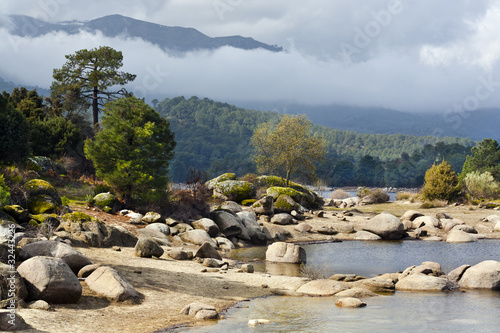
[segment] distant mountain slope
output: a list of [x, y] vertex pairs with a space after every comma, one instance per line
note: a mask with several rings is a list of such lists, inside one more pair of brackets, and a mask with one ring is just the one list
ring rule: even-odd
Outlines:
[[69, 34], [76, 34], [82, 31], [86, 31], [94, 33], [100, 30], [105, 36], [112, 37], [123, 37], [140, 38], [159, 46], [164, 50], [168, 50], [176, 52], [184, 52], [207, 49], [214, 49], [227, 46], [248, 50], [261, 48], [274, 52], [278, 52], [283, 51], [281, 47], [269, 45], [255, 40], [253, 38], [238, 36], [214, 37], [210, 37], [193, 28], [175, 27], [166, 26], [139, 20], [119, 15], [111, 15], [85, 22], [75, 21], [52, 23], [40, 20], [32, 17], [21, 15], [9, 15], [10, 21], [7, 25], [11, 33], [23, 37], [36, 37], [55, 32], [65, 32]]
[[[22, 87], [22, 85], [17, 84], [13, 82], [8, 81], [10, 82], [5, 81], [0, 76], [0, 94], [4, 91], [11, 93], [14, 88], [18, 87]], [[39, 94], [45, 96], [50, 96], [50, 90], [38, 87], [30, 86], [24, 86], [29, 90], [31, 90], [36, 89]]]
[[363, 107], [340, 105], [331, 105], [317, 106], [281, 103], [242, 103], [243, 106], [265, 110], [274, 109], [283, 113], [296, 114], [306, 114], [313, 123], [335, 129], [353, 131], [361, 133], [380, 134], [399, 134], [420, 136], [465, 137], [478, 141], [487, 138], [500, 139], [500, 130], [498, 126], [500, 122], [500, 109], [481, 109], [461, 114], [444, 113], [409, 113], [378, 107]]
[[[282, 115], [277, 112], [263, 112], [241, 108], [230, 104], [217, 102], [207, 99], [177, 97], [172, 99], [167, 98], [159, 103], [155, 109], [169, 120], [177, 142], [176, 153], [171, 165], [172, 179], [176, 181], [183, 181], [190, 166], [207, 172], [212, 176], [226, 172], [234, 172], [240, 175], [256, 171], [252, 159], [252, 149], [250, 145], [250, 139], [256, 127], [263, 122], [270, 121], [277, 123]], [[439, 142], [450, 145], [457, 144], [466, 147], [475, 146], [475, 141], [465, 138], [441, 138], [430, 136], [416, 136], [396, 134], [391, 135], [373, 134], [362, 134], [350, 131], [345, 131], [328, 128], [324, 126], [314, 125], [312, 129], [313, 133], [320, 135], [326, 139], [331, 160], [346, 159], [358, 162], [364, 155], [370, 155], [383, 162], [387, 162], [399, 158], [404, 152], [410, 155], [421, 150], [427, 145], [434, 145]]]

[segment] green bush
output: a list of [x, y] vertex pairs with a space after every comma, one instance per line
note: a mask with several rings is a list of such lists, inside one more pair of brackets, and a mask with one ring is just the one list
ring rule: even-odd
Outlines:
[[440, 165], [434, 165], [426, 171], [424, 185], [422, 189], [422, 199], [431, 201], [436, 199], [450, 201], [456, 198], [460, 192], [460, 187], [456, 173], [452, 170], [450, 165], [444, 160]]
[[500, 195], [500, 186], [495, 180], [492, 174], [488, 171], [481, 173], [477, 171], [473, 171], [475, 172], [468, 173], [464, 179], [464, 183], [467, 191], [472, 197], [476, 199], [487, 198], [495, 198]]
[[105, 184], [101, 184], [99, 183], [97, 184], [96, 184], [93, 190], [94, 194], [94, 196], [97, 196], [98, 194], [110, 192], [112, 193], [111, 188], [111, 187]]
[[29, 141], [29, 129], [27, 120], [24, 118], [23, 114], [14, 108], [10, 102], [0, 94], [0, 161], [10, 162], [12, 161], [21, 160], [28, 156], [29, 152], [28, 139]]
[[10, 204], [10, 190], [8, 186], [5, 183], [4, 174], [0, 175], [0, 207], [2, 207]]

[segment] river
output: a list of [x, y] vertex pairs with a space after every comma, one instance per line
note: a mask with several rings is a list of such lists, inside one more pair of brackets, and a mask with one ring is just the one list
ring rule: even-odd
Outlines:
[[[225, 313], [225, 319], [212, 326], [182, 329], [178, 332], [432, 332], [500, 332], [500, 291], [454, 291], [435, 293], [397, 292], [393, 295], [370, 298], [363, 300], [369, 305], [360, 309], [344, 309], [336, 307], [332, 297], [321, 298], [307, 297], [268, 297], [241, 303]], [[463, 264], [473, 265], [484, 260], [500, 260], [500, 240], [482, 240], [474, 243], [453, 244], [442, 242], [410, 241], [398, 242], [372, 242], [350, 241], [334, 243], [304, 245], [309, 265], [327, 274], [336, 273], [356, 274], [369, 277], [385, 273], [401, 271], [412, 265], [418, 265], [425, 261], [439, 262], [446, 273]], [[299, 269], [293, 265], [267, 264], [263, 262], [255, 265], [260, 272], [265, 271], [275, 274], [300, 275]], [[263, 258], [265, 254], [265, 248], [239, 249], [233, 253], [234, 258], [246, 259]], [[271, 323], [253, 328], [247, 327], [248, 319], [269, 319]]]

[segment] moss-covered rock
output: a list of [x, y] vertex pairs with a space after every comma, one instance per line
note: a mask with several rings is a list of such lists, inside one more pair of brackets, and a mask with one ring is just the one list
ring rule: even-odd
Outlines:
[[289, 196], [284, 194], [280, 194], [274, 203], [274, 209], [275, 213], [290, 213], [294, 210], [298, 210], [300, 209], [300, 205], [296, 202]]
[[257, 203], [257, 199], [248, 199], [244, 200], [240, 203], [244, 206], [252, 206], [256, 201]]
[[95, 218], [81, 212], [65, 213], [61, 218], [61, 223], [60, 227], [70, 234], [70, 238], [74, 244], [88, 245], [95, 247], [101, 247], [120, 246], [133, 247], [137, 241], [137, 237], [134, 236], [123, 227], [115, 227], [109, 226]]
[[208, 189], [214, 189], [215, 185], [221, 182], [223, 182], [229, 180], [236, 180], [236, 175], [233, 173], [225, 173], [211, 180], [207, 181], [205, 185], [206, 185]]
[[243, 181], [231, 180], [227, 180], [222, 182], [217, 183], [214, 188], [214, 194], [216, 197], [220, 197], [226, 200], [228, 200], [240, 202], [244, 200], [252, 198], [255, 194], [255, 186], [249, 182]]
[[34, 171], [38, 173], [45, 173], [51, 170], [59, 174], [63, 174], [67, 171], [60, 165], [56, 163], [49, 158], [44, 156], [34, 156], [29, 158], [28, 157], [27, 165], [28, 169]]
[[310, 193], [306, 193], [302, 192], [290, 187], [271, 187], [266, 190], [268, 195], [272, 196], [276, 200], [281, 195], [286, 195], [293, 199], [296, 202], [303, 206], [307, 207], [311, 207], [314, 202], [314, 196]]
[[[281, 194], [286, 194], [290, 196], [297, 202], [303, 206], [310, 208], [315, 208], [319, 207], [325, 203], [315, 192], [310, 190], [306, 187], [297, 183], [290, 181], [288, 187], [296, 191], [300, 192], [303, 199], [296, 198], [288, 193], [280, 193], [275, 195], [275, 199]], [[273, 176], [259, 176], [256, 181], [257, 186], [264, 188], [279, 187], [284, 188], [284, 182], [281, 177]]]
[[32, 220], [33, 220], [40, 224], [44, 222], [50, 218], [54, 218], [57, 219], [57, 214], [37, 214], [33, 215], [33, 214], [29, 216], [31, 221]]
[[16, 221], [20, 222], [24, 222], [27, 221], [29, 213], [28, 210], [25, 209], [19, 205], [8, 205], [3, 208], [6, 213], [13, 217]]
[[38, 214], [46, 214], [57, 213], [61, 211], [62, 205], [57, 202], [54, 198], [48, 195], [40, 195], [33, 197], [28, 198], [28, 208], [31, 214], [37, 215]]
[[94, 198], [93, 197], [95, 206], [96, 206], [102, 209], [107, 206], [111, 208], [115, 206], [118, 202], [118, 198], [114, 195], [109, 192], [105, 192], [107, 193], [103, 193], [97, 194]]
[[29, 199], [37, 196], [44, 195], [51, 197], [56, 204], [62, 205], [61, 199], [57, 191], [49, 182], [39, 179], [33, 179], [23, 184], [23, 190]]

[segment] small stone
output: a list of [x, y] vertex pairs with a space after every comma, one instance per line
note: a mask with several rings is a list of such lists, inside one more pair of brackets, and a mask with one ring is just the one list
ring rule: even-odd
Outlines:
[[43, 310], [47, 311], [50, 309], [50, 305], [46, 301], [40, 300], [38, 300], [28, 304], [28, 308], [31, 309]]
[[248, 326], [253, 327], [255, 327], [260, 325], [269, 324], [270, 322], [270, 320], [264, 319], [252, 319], [248, 321]]
[[243, 272], [248, 273], [254, 273], [254, 266], [251, 264], [243, 264], [241, 268]]
[[335, 301], [335, 305], [339, 307], [356, 308], [362, 307], [366, 306], [366, 303], [365, 303], [360, 300], [356, 298], [348, 297], [344, 298], [341, 298]]
[[121, 252], [123, 250], [121, 248], [117, 246], [113, 246], [112, 249], [112, 250], [117, 252]]

